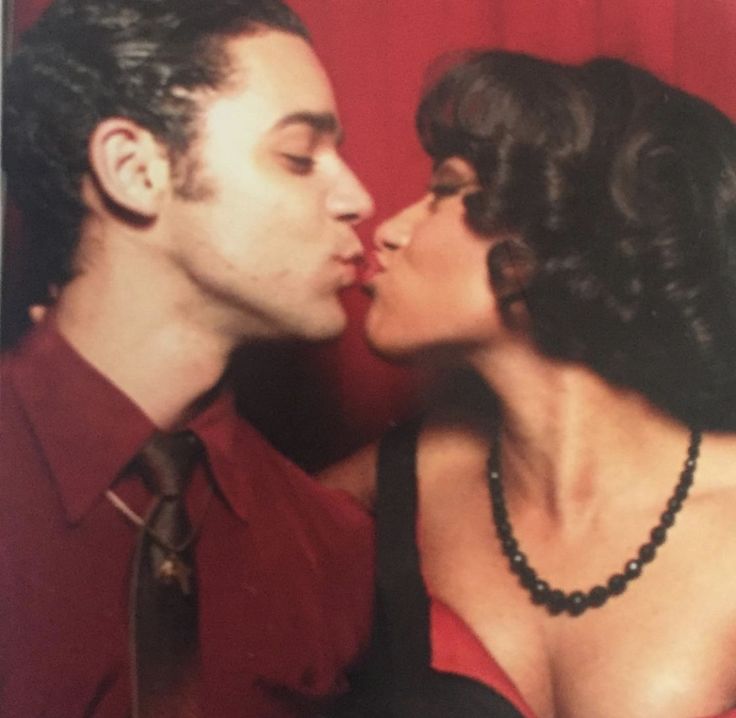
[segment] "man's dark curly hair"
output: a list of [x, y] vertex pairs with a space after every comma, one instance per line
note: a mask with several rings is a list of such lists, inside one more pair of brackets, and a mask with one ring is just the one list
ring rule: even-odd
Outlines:
[[[151, 131], [168, 149], [172, 160], [181, 159], [193, 140], [197, 107], [189, 90], [220, 87], [230, 76], [224, 42], [234, 36], [268, 27], [309, 39], [305, 28], [297, 16], [279, 0], [56, 0], [25, 36], [5, 75], [5, 108], [3, 126], [3, 160], [10, 192], [23, 212], [33, 240], [30, 246], [32, 270], [41, 287], [67, 282], [72, 272], [72, 262], [85, 209], [80, 195], [81, 179], [89, 169], [87, 154], [89, 137], [102, 119], [123, 115]], [[180, 189], [187, 193], [186, 176]]]
[[468, 159], [478, 174], [480, 190], [465, 197], [466, 221], [477, 233], [498, 238], [488, 256], [491, 282], [510, 326], [520, 321], [519, 306], [539, 349], [550, 357], [582, 363], [612, 383], [635, 390], [681, 421], [712, 429], [736, 430], [736, 126], [714, 107], [620, 60], [600, 58], [574, 68], [520, 54], [492, 51], [472, 55], [446, 73], [424, 95], [417, 114], [417, 127], [425, 148], [436, 162], [453, 155]]

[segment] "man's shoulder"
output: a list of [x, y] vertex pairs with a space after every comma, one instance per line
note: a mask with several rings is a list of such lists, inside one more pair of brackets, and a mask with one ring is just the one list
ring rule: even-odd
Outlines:
[[[261, 477], [252, 477], [259, 485], [263, 479], [268, 483], [268, 489], [277, 491], [283, 499], [291, 499], [291, 503], [303, 514], [312, 511], [322, 514], [334, 515], [336, 520], [364, 526], [369, 520], [368, 515], [358, 502], [346, 492], [322, 486], [316, 479], [278, 449], [251, 424], [245, 419], [240, 419], [238, 430], [243, 442], [240, 446], [246, 467], [252, 464], [254, 449], [257, 447], [258, 463], [265, 472]], [[251, 456], [251, 461], [247, 460], [247, 455]]]
[[209, 457], [217, 479], [234, 508], [249, 522], [253, 530], [264, 536], [288, 537], [288, 544], [294, 548], [299, 547], [308, 556], [320, 556], [319, 563], [333, 576], [333, 567], [355, 563], [364, 567], [372, 561], [373, 539], [372, 520], [359, 503], [345, 492], [324, 487], [277, 448], [243, 417], [229, 417], [230, 431], [224, 433], [228, 438], [226, 442], [208, 445], [208, 450], [215, 452]]
[[362, 600], [361, 591], [370, 592], [373, 558], [373, 522], [368, 513], [346, 492], [325, 487], [276, 448], [245, 419], [238, 418], [234, 449], [228, 457], [236, 481], [249, 501], [243, 503], [243, 509], [253, 531], [275, 544], [281, 541], [289, 550], [301, 553], [304, 561], [314, 566], [325, 580], [325, 590], [332, 592], [347, 576], [356, 587], [355, 601]]
[[17, 369], [19, 364], [19, 359], [15, 350], [4, 351], [0, 356], [0, 427], [0, 443], [2, 447], [2, 461], [4, 465], [8, 460], [5, 449], [11, 450], [15, 442], [12, 434], [24, 426], [22, 402], [18, 394], [15, 381]]
[[34, 327], [12, 345], [3, 349], [0, 355], [0, 407], [4, 416], [8, 414], [17, 414], [25, 402], [26, 395], [37, 385], [41, 387], [58, 383], [59, 373], [53, 365], [45, 361], [45, 356], [48, 352], [49, 337], [52, 333], [48, 327]]
[[[20, 350], [18, 344], [4, 349], [0, 354], [0, 384], [4, 390], [12, 384], [12, 377], [16, 370], [19, 363], [19, 352]], [[0, 401], [4, 398], [0, 395]]]

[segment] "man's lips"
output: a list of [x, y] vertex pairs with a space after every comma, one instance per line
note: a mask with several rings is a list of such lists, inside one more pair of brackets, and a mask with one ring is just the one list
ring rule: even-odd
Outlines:
[[359, 280], [359, 274], [358, 267], [353, 263], [343, 263], [339, 277], [339, 288], [342, 289], [348, 288], [354, 285]]
[[360, 278], [361, 282], [364, 286], [372, 286], [375, 278], [385, 270], [385, 268], [380, 261], [375, 253], [369, 253], [361, 266]]
[[358, 283], [363, 281], [364, 259], [362, 255], [358, 256], [352, 256], [346, 257], [334, 256], [337, 264], [336, 281], [338, 290], [346, 289]]

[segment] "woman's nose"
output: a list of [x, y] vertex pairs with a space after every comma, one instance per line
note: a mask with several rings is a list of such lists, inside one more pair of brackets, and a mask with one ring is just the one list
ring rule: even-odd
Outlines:
[[410, 241], [416, 218], [418, 202], [405, 208], [379, 225], [375, 231], [374, 238], [374, 245], [379, 250], [384, 250], [393, 251], [401, 248], [407, 245]]

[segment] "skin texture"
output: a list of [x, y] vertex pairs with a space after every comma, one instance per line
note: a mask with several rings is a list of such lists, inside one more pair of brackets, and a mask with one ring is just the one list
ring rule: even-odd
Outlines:
[[[167, 152], [150, 133], [125, 118], [109, 118], [100, 124], [90, 140], [91, 175], [84, 178], [84, 199], [90, 211], [83, 227], [77, 260], [78, 274], [61, 291], [53, 314], [60, 331], [85, 358], [126, 392], [160, 427], [172, 427], [184, 420], [203, 394], [219, 380], [233, 348], [247, 341], [288, 337], [314, 340], [337, 336], [347, 321], [338, 293], [355, 280], [355, 263], [363, 251], [352, 226], [372, 213], [372, 200], [338, 153], [341, 132], [333, 93], [322, 66], [305, 40], [286, 33], [265, 31], [228, 40], [233, 72], [224, 88], [194, 96], [200, 107], [198, 135], [186, 157], [173, 165]], [[181, 168], [188, 168], [187, 192], [182, 192]], [[165, 374], [167, 382], [151, 380]]]
[[[437, 169], [431, 184], [437, 186], [449, 167], [460, 179], [456, 193], [439, 192], [421, 200], [382, 225], [375, 238], [382, 272], [372, 281], [374, 300], [367, 319], [368, 340], [385, 356], [447, 362], [471, 367], [499, 399], [500, 410], [463, 391], [434, 403], [418, 442], [419, 534], [422, 571], [430, 593], [455, 610], [509, 675], [539, 718], [694, 718], [716, 715], [736, 705], [736, 531], [736, 439], [733, 434], [705, 434], [692, 491], [657, 557], [623, 595], [579, 617], [552, 616], [533, 604], [510, 572], [495, 535], [486, 477], [486, 465], [496, 427], [501, 424], [501, 461], [507, 504], [514, 532], [531, 565], [551, 584], [566, 591], [586, 590], [619, 571], [645, 541], [671, 495], [686, 456], [690, 431], [637, 394], [613, 387], [585, 367], [549, 360], [538, 352], [522, 328], [510, 329], [503, 324], [486, 270], [484, 251], [494, 240], [477, 238], [463, 223], [460, 196], [475, 178], [471, 167], [455, 157]], [[368, 449], [324, 473], [325, 483], [346, 488], [370, 507], [373, 496], [376, 450]]]

